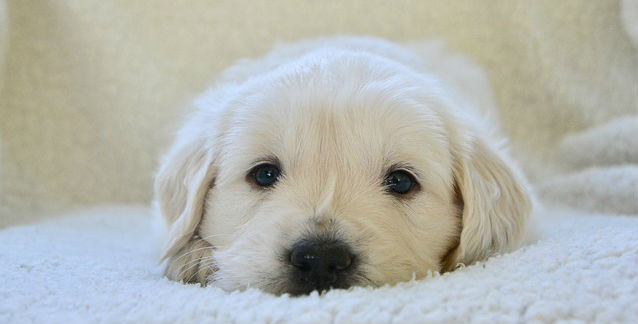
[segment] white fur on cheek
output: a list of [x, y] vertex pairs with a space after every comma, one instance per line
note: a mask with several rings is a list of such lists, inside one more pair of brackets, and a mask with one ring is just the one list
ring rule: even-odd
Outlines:
[[272, 291], [281, 285], [282, 272], [285, 265], [285, 250], [290, 247], [293, 237], [297, 237], [297, 232], [304, 228], [302, 214], [296, 210], [274, 209], [272, 203], [264, 207], [238, 230], [232, 244], [216, 249], [214, 258], [219, 270], [213, 276], [212, 284], [227, 290], [242, 289], [250, 287], [256, 287], [268, 291]]

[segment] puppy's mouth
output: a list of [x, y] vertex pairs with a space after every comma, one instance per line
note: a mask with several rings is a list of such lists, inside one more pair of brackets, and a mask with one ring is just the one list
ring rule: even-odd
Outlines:
[[288, 250], [283, 253], [282, 260], [286, 267], [285, 282], [282, 292], [295, 296], [308, 294], [314, 291], [321, 293], [331, 289], [346, 289], [352, 286], [360, 285], [365, 277], [360, 272], [360, 258], [353, 250], [349, 244], [335, 238], [314, 237], [299, 240]]

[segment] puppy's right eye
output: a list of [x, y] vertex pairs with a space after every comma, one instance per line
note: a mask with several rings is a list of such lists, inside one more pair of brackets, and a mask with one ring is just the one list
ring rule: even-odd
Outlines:
[[277, 182], [280, 175], [280, 171], [278, 167], [272, 164], [262, 164], [257, 166], [252, 169], [250, 174], [253, 180], [258, 186], [267, 187], [271, 186]]
[[412, 175], [408, 172], [401, 170], [397, 170], [388, 174], [384, 181], [384, 184], [389, 192], [401, 195], [406, 194], [412, 190], [415, 187], [416, 181]]

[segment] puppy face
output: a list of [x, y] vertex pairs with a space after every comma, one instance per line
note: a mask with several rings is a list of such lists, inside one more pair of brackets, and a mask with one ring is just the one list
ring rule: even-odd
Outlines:
[[[377, 286], [422, 277], [429, 271], [443, 271], [461, 262], [470, 262], [509, 248], [517, 242], [529, 205], [524, 189], [505, 161], [476, 135], [470, 122], [435, 79], [378, 56], [349, 52], [312, 55], [259, 77], [254, 78], [216, 98], [207, 100], [184, 128], [158, 175], [156, 187], [161, 212], [168, 221], [170, 230], [166, 256], [171, 257], [168, 276], [185, 281], [194, 268], [205, 273], [196, 276], [199, 280], [230, 290], [255, 287], [274, 293], [304, 294], [312, 291], [363, 285]], [[187, 256], [202, 250], [207, 252], [195, 260]], [[198, 249], [190, 248], [194, 234]]]

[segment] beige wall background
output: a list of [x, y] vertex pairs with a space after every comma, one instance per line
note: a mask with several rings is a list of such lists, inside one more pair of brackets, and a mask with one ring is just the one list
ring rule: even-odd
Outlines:
[[192, 97], [210, 85], [215, 75], [241, 57], [254, 57], [267, 51], [274, 43], [335, 34], [360, 34], [378, 36], [398, 41], [414, 41], [436, 38], [444, 40], [450, 49], [464, 53], [484, 67], [490, 80], [505, 130], [533, 180], [538, 177], [533, 166], [553, 161], [555, 142], [565, 134], [636, 111], [637, 67], [636, 50], [622, 26], [619, 1], [537, 0], [438, 1], [434, 0], [270, 1], [193, 0], [189, 1], [9, 0], [0, 12], [0, 75], [0, 226], [34, 220], [44, 213], [80, 205], [110, 203], [148, 203], [151, 198], [151, 185], [158, 155], [166, 148]]

